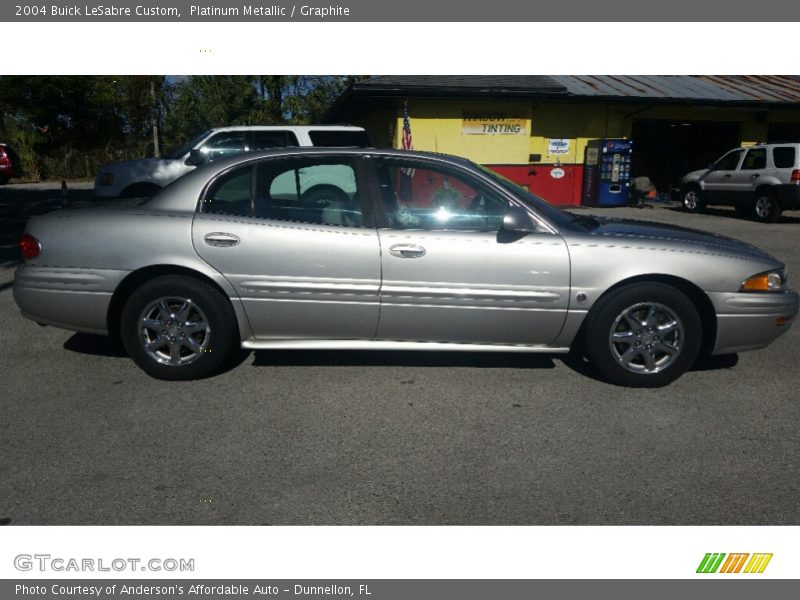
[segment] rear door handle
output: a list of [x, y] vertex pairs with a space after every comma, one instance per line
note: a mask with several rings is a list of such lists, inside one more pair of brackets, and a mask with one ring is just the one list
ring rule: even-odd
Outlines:
[[240, 241], [240, 238], [234, 234], [222, 232], [212, 232], [214, 233], [209, 233], [204, 236], [204, 240], [207, 245], [219, 247], [228, 247], [238, 245]]
[[409, 244], [398, 244], [390, 247], [389, 252], [391, 255], [402, 258], [416, 258], [424, 256], [426, 252], [425, 248], [417, 245]]
[[759, 178], [760, 176], [760, 174], [756, 173], [751, 176], [751, 179]]
[[726, 179], [731, 177], [731, 175], [732, 174], [728, 173], [723, 176], [725, 179], [726, 177]]

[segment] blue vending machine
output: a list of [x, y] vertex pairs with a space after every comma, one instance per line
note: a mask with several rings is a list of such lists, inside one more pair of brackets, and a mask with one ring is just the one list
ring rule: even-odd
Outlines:
[[598, 139], [588, 141], [586, 149], [583, 181], [582, 204], [586, 206], [627, 206], [630, 190], [632, 141], [624, 139]]

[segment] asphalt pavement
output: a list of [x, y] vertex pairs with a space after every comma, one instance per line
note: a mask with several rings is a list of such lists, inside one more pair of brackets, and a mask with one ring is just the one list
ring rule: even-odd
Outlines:
[[[715, 361], [658, 390], [628, 390], [598, 381], [585, 365], [554, 355], [363, 352], [255, 352], [226, 374], [198, 382], [176, 383], [152, 380], [103, 338], [39, 326], [21, 317], [11, 295], [12, 268], [0, 266], [0, 365], [0, 522], [19, 525], [288, 524], [551, 525], [555, 524], [800, 525], [799, 326], [766, 349]], [[800, 213], [790, 213], [776, 226], [738, 219], [733, 211], [719, 209], [707, 215], [690, 215], [664, 207], [586, 211], [680, 224], [733, 236], [754, 243], [788, 263], [791, 274], [800, 274]]]

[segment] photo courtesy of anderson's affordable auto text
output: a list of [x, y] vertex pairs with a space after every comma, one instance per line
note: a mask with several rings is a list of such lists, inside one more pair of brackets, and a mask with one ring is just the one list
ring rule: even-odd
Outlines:
[[[764, 72], [671, 47], [679, 29], [637, 4], [624, 18], [648, 18], [652, 27], [623, 53], [613, 31], [630, 35], [641, 23], [611, 23], [586, 0], [573, 9], [594, 22], [570, 23], [548, 16], [553, 7], [463, 4], [457, 16], [417, 1], [340, 3], [61, 2], [0, 6], [11, 61], [0, 61], [0, 598], [518, 598], [606, 593], [622, 598], [796, 596], [800, 543], [800, 78], [778, 60]], [[715, 24], [700, 6], [691, 17], [722, 29], [706, 34], [719, 47], [750, 23]], [[790, 29], [769, 22], [776, 56], [791, 56]], [[682, 72], [657, 73], [669, 55]], [[679, 23], [689, 39], [704, 23]]]

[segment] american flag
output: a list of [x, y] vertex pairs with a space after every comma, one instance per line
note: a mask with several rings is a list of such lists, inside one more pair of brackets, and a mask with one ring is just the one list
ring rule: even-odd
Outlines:
[[[405, 102], [404, 105], [403, 128], [402, 135], [402, 148], [405, 150], [413, 150], [413, 144], [407, 102]], [[415, 173], [414, 168], [402, 168], [401, 173], [409, 178], [413, 178]]]
[[402, 135], [402, 149], [409, 150], [413, 149], [413, 145], [407, 102], [404, 105], [403, 130]]

